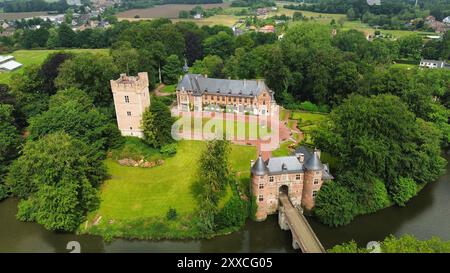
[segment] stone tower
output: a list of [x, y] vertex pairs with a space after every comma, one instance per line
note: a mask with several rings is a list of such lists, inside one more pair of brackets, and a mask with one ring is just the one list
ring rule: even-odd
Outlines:
[[142, 72], [135, 76], [127, 76], [125, 73], [120, 75], [119, 79], [110, 81], [114, 102], [118, 127], [123, 136], [136, 136], [142, 138], [143, 136], [143, 131], [141, 128], [142, 115], [145, 110], [150, 104], [150, 98], [148, 86], [149, 86], [148, 76], [147, 72]]
[[311, 157], [305, 162], [303, 166], [304, 170], [304, 183], [302, 197], [302, 204], [305, 209], [310, 210], [314, 207], [315, 203], [315, 197], [320, 189], [322, 185], [323, 181], [323, 174], [324, 166], [320, 160], [320, 150], [315, 149]]

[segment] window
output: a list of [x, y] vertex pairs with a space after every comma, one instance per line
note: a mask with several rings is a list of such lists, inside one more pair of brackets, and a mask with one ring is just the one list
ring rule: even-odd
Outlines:
[[274, 182], [274, 177], [272, 176], [269, 177], [269, 182]]
[[133, 130], [132, 126], [131, 128], [130, 126], [130, 130]]
[[125, 96], [125, 103], [129, 103], [130, 101], [129, 100], [129, 96]]
[[258, 197], [259, 202], [262, 202], [264, 200], [263, 195], [259, 195], [259, 199]]
[[317, 195], [317, 191], [313, 191], [312, 196], [314, 199]]
[[319, 184], [319, 180], [318, 179], [314, 179], [314, 183], [315, 185]]
[[319, 173], [320, 172], [316, 171], [316, 175], [319, 175]]
[[131, 112], [129, 111], [127, 111], [127, 116], [131, 116]]
[[296, 175], [296, 180], [300, 180], [301, 179], [301, 175], [299, 174]]
[[259, 184], [259, 189], [264, 189], [264, 184], [262, 183]]
[[263, 105], [266, 105], [266, 103], [267, 102], [263, 101]]

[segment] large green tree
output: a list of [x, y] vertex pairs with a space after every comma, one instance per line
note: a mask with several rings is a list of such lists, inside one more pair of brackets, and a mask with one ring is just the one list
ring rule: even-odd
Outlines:
[[[85, 213], [98, 207], [99, 201], [94, 185], [98, 184], [97, 177], [92, 177], [90, 173], [91, 169], [88, 148], [84, 143], [77, 140], [64, 133], [54, 133], [46, 136], [36, 141], [28, 141], [23, 149], [21, 156], [13, 163], [7, 178], [7, 182], [11, 189], [13, 194], [20, 198], [19, 204], [18, 219], [25, 221], [35, 221], [50, 230], [75, 231], [84, 219]], [[98, 164], [95, 168], [105, 168], [102, 164]]]
[[99, 54], [86, 53], [82, 54], [78, 54], [73, 58], [64, 62], [59, 69], [59, 75], [55, 80], [55, 84], [58, 89], [63, 89], [71, 87], [75, 87], [85, 91], [93, 98], [95, 106], [100, 106], [107, 107], [112, 105], [112, 94], [109, 83], [110, 80], [117, 78], [118, 71], [116, 66], [113, 61], [112, 57], [104, 54]]
[[162, 74], [163, 82], [167, 84], [173, 84], [177, 82], [178, 81], [178, 77], [182, 74], [182, 64], [178, 56], [176, 55], [169, 55], [171, 56], [167, 57], [166, 62], [162, 69]]
[[142, 126], [146, 142], [156, 148], [160, 148], [174, 141], [171, 132], [173, 120], [169, 108], [161, 101], [154, 97], [150, 105], [143, 114], [142, 121]]
[[[434, 180], [441, 174], [445, 161], [440, 155], [440, 146], [441, 132], [437, 129], [432, 124], [419, 119], [409, 110], [407, 105], [396, 96], [384, 95], [365, 97], [358, 95], [352, 95], [332, 111], [328, 122], [323, 123], [313, 135], [315, 145], [329, 152], [338, 156], [340, 163], [336, 183], [347, 188], [357, 199], [357, 206], [356, 215], [371, 212], [380, 208], [380, 200], [385, 199], [380, 196], [385, 194], [385, 190], [380, 190], [377, 186], [377, 181], [382, 180], [391, 197], [403, 186], [397, 184], [405, 178], [410, 178], [420, 185]], [[327, 196], [327, 192], [320, 192], [322, 202], [331, 204], [335, 198], [331, 195]], [[409, 199], [412, 194], [407, 194]]]

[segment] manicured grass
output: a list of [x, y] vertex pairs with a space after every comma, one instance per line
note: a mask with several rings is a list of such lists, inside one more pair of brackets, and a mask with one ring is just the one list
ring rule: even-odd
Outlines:
[[[36, 64], [42, 64], [48, 55], [54, 52], [60, 51], [62, 50], [18, 50], [8, 54], [3, 55], [14, 55], [16, 60], [24, 65], [20, 68], [11, 72], [4, 72], [0, 73], [0, 83], [9, 83], [10, 79], [13, 74], [22, 73], [26, 67]], [[77, 53], [87, 52], [96, 53], [102, 53], [107, 54], [109, 49], [66, 49], [65, 51]]]
[[123, 159], [128, 158], [135, 160], [139, 160], [143, 159], [149, 161], [160, 159], [162, 156], [158, 149], [153, 148], [146, 144], [142, 139], [134, 137], [125, 137], [125, 143], [119, 148], [115, 149], [111, 151], [112, 157], [115, 160]]
[[291, 117], [293, 119], [300, 119], [303, 123], [307, 121], [315, 123], [318, 122], [325, 120], [327, 115], [326, 114], [316, 113], [307, 112], [301, 111], [293, 111]]
[[[102, 216], [102, 223], [112, 220], [132, 220], [156, 217], [165, 217], [169, 208], [175, 208], [180, 217], [193, 213], [197, 205], [191, 190], [191, 186], [196, 177], [197, 163], [201, 153], [205, 147], [205, 142], [197, 141], [179, 141], [177, 153], [174, 157], [166, 159], [162, 166], [151, 168], [128, 167], [120, 165], [111, 159], [105, 160], [110, 178], [101, 186], [101, 204], [99, 209], [88, 216], [90, 224], [95, 216]], [[239, 146], [233, 145], [230, 160], [233, 170], [249, 175], [250, 161], [256, 157], [255, 147]]]
[[172, 84], [174, 85], [168, 85], [164, 86], [161, 90], [162, 93], [174, 93], [176, 88], [176, 84]]
[[290, 149], [288, 147], [294, 142], [288, 141], [281, 143], [279, 148], [273, 151], [272, 152], [272, 156], [275, 157], [286, 156], [290, 155]]

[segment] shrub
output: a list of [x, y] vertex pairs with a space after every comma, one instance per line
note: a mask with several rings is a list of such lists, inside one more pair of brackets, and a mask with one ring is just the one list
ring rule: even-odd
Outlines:
[[0, 184], [0, 200], [2, 200], [8, 197], [9, 194], [6, 186], [2, 184]]
[[16, 216], [18, 220], [28, 222], [35, 221], [36, 210], [35, 205], [35, 201], [34, 203], [32, 199], [28, 199], [26, 200], [22, 200], [18, 205], [18, 211]]
[[393, 201], [398, 205], [401, 206], [405, 206], [407, 201], [417, 194], [417, 185], [415, 181], [413, 179], [409, 178], [404, 178], [402, 177], [398, 179], [390, 186], [390, 190], [389, 192]]
[[314, 212], [315, 214], [321, 222], [330, 226], [338, 226], [345, 225], [352, 221], [356, 213], [355, 209], [356, 199], [352, 193], [345, 187], [340, 185], [335, 182], [331, 182], [324, 185], [318, 195], [316, 201]]
[[175, 220], [177, 217], [177, 213], [176, 209], [172, 208], [169, 208], [169, 209], [166, 215], [166, 219], [169, 220]]
[[162, 147], [160, 151], [163, 155], [168, 156], [174, 156], [176, 154], [177, 150], [177, 144], [175, 143], [170, 143], [172, 144], [167, 144]]
[[221, 229], [233, 227], [239, 227], [243, 226], [247, 217], [247, 205], [238, 195], [234, 195], [224, 206], [217, 214], [215, 217], [215, 222], [216, 226], [219, 230]]
[[373, 186], [371, 195], [371, 199], [367, 204], [364, 209], [365, 210], [361, 213], [372, 213], [379, 210], [384, 208], [390, 204], [390, 201], [388, 192], [384, 183], [379, 179], [375, 179], [373, 182]]

